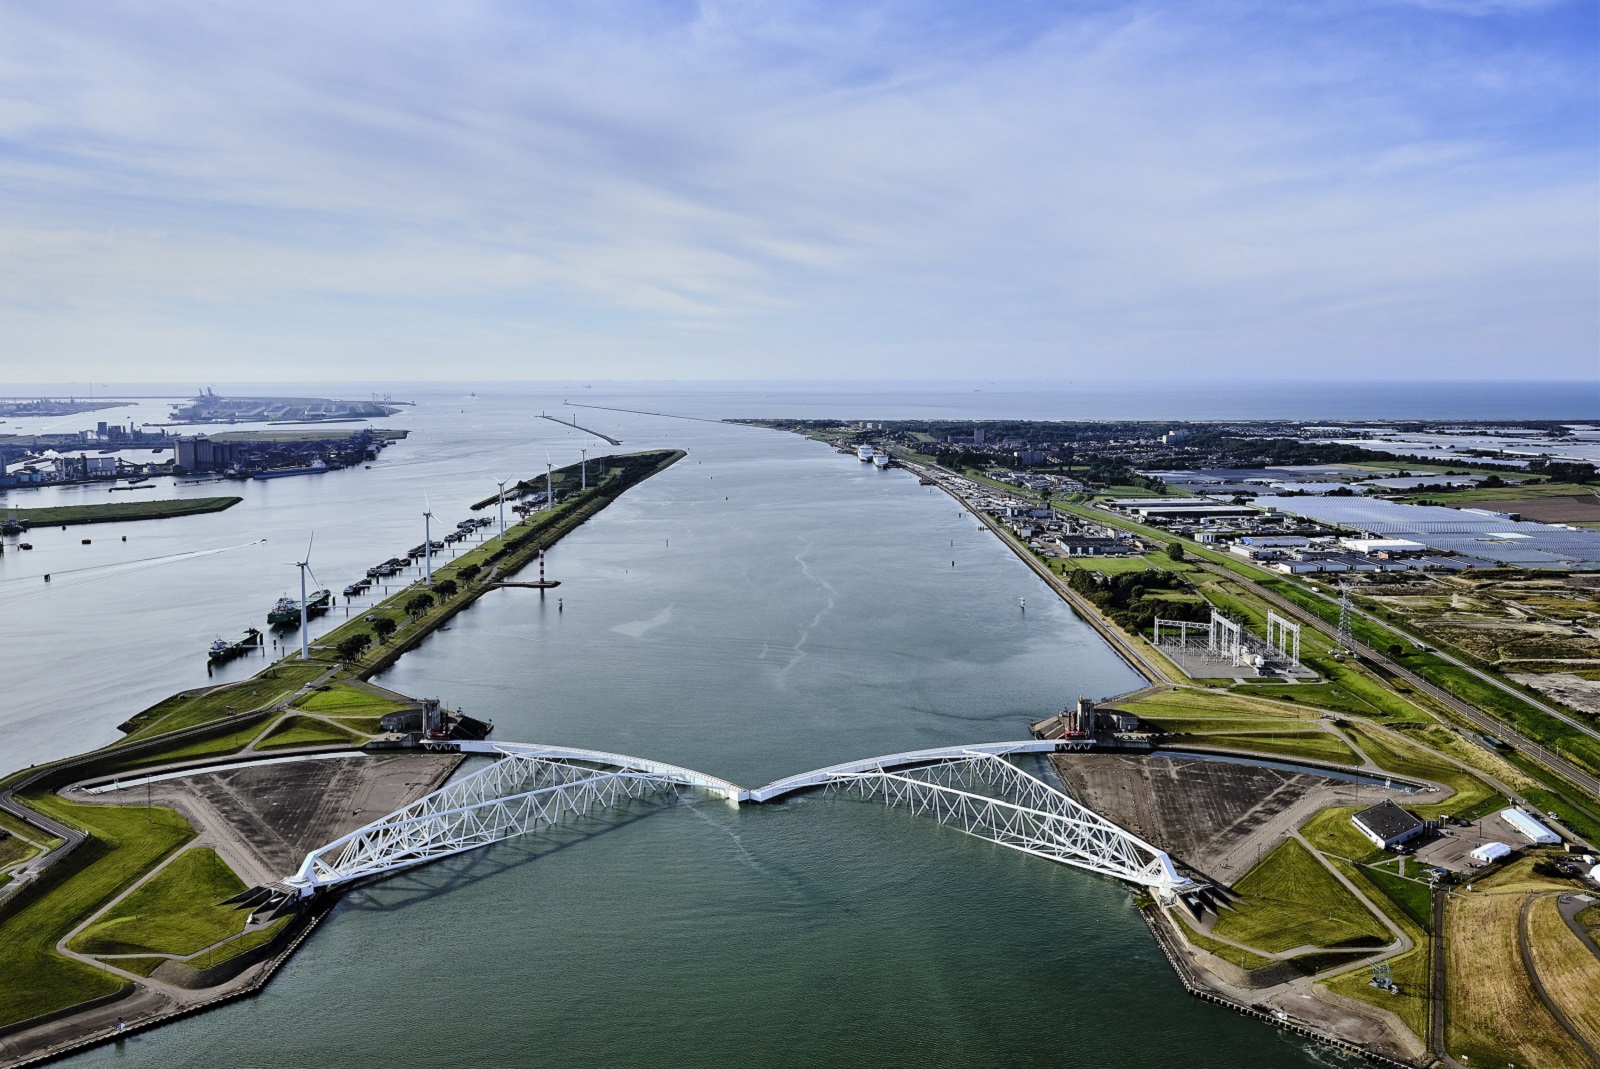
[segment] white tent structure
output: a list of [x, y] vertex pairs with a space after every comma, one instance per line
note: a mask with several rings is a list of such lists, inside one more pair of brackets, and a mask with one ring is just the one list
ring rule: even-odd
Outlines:
[[1470, 852], [1469, 856], [1474, 863], [1481, 865], [1488, 864], [1508, 856], [1512, 851], [1508, 845], [1497, 841], [1483, 844]]

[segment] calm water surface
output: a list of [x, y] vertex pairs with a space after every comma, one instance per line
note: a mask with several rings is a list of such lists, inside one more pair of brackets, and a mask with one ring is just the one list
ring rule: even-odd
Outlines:
[[[353, 893], [262, 996], [76, 1058], [75, 1065], [160, 1066], [886, 1065], [1283, 1066], [1326, 1061], [1326, 1054], [1185, 996], [1119, 884], [1000, 848], [881, 806], [813, 794], [777, 806], [739, 809], [699, 796], [443, 862]], [[1120, 693], [1138, 678], [948, 497], [792, 436], [698, 422], [608, 413], [592, 422], [635, 447], [681, 445], [691, 456], [628, 494], [549, 554], [557, 592], [494, 592], [398, 664], [382, 682], [495, 720], [498, 738], [591, 746], [671, 760], [750, 785], [834, 761], [925, 746], [1023, 737], [1028, 722], [1078, 696]], [[127, 526], [128, 542], [40, 544], [44, 560], [105, 548], [118, 569], [24, 602], [28, 577], [7, 572], [5, 619], [47, 621], [54, 642], [4, 629], [5, 662], [20, 665], [25, 712], [11, 713], [13, 734], [39, 756], [78, 749], [142, 703], [188, 681], [209, 633], [251, 623], [286, 584], [296, 539], [313, 511], [328, 584], [419, 539], [417, 497], [451, 518], [491, 479], [577, 447], [579, 433], [526, 419], [542, 398], [432, 399], [403, 422], [434, 431], [395, 449], [373, 470], [249, 486], [247, 504], [215, 517]], [[238, 543], [267, 533], [268, 545], [145, 568], [130, 558]], [[65, 682], [29, 668], [28, 656], [86, 665]], [[475, 416], [455, 438], [443, 432], [471, 404]]]

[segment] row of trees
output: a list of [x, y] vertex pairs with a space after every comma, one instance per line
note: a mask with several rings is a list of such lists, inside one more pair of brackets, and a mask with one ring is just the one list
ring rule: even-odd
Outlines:
[[[1155, 591], [1192, 590], [1192, 586], [1173, 573], [1156, 569], [1109, 574], [1077, 569], [1067, 572], [1067, 583], [1074, 591], [1093, 603], [1105, 615], [1127, 630], [1137, 633], [1150, 630], [1158, 616], [1166, 619], [1204, 621], [1209, 619], [1210, 606], [1203, 601], [1183, 601], [1147, 596]], [[1175, 544], [1172, 549], [1182, 552]]]
[[[608, 458], [599, 481], [588, 487], [588, 497], [615, 497], [660, 462], [664, 454], [657, 452]], [[401, 608], [407, 616], [414, 619], [425, 614], [439, 602], [456, 596], [465, 584], [472, 584], [483, 572], [482, 566], [476, 563], [465, 565], [455, 570], [452, 578], [443, 578], [435, 582], [430, 592], [419, 592], [405, 601]], [[335, 646], [340, 658], [348, 662], [358, 659], [372, 646], [375, 634], [377, 643], [385, 643], [398, 628], [396, 619], [378, 614], [372, 621], [372, 634], [361, 632], [348, 637]], [[542, 525], [518, 529], [517, 534], [509, 534], [505, 544], [486, 559], [492, 563], [543, 535]], [[580, 492], [567, 496], [567, 502], [585, 498]]]
[[[378, 643], [385, 643], [398, 628], [397, 622], [391, 617], [379, 615], [372, 620], [373, 634], [359, 632], [344, 639], [335, 647], [342, 661], [352, 661], [358, 659], [371, 647], [375, 633]], [[427, 613], [436, 604], [435, 593], [442, 599], [451, 598], [459, 592], [460, 586], [455, 579], [441, 579], [433, 585], [433, 593], [419, 593], [408, 599], [401, 608], [412, 619]], [[482, 571], [477, 565], [468, 565], [457, 573], [468, 583]]]

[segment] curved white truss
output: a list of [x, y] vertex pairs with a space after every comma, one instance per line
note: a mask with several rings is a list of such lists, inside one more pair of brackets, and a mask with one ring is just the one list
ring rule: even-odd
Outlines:
[[791, 792], [826, 785], [842, 774], [895, 768], [947, 760], [962, 760], [974, 753], [999, 755], [1028, 752], [1039, 753], [1054, 752], [1062, 745], [1060, 740], [1028, 740], [977, 744], [926, 749], [876, 757], [833, 765], [783, 778], [746, 792], [745, 797], [756, 802], [771, 801]]
[[684, 767], [648, 759], [596, 750], [527, 743], [462, 741], [450, 743], [451, 747], [463, 753], [544, 758], [548, 760], [579, 761], [653, 774], [685, 786], [703, 789], [734, 802], [745, 800], [749, 793], [737, 784]]
[[[1193, 884], [1177, 872], [1167, 854], [1121, 828], [1061, 792], [995, 754], [970, 751], [962, 757], [904, 771], [877, 770], [840, 772], [831, 777], [830, 786], [863, 798], [882, 797], [886, 805], [903, 806], [1009, 848], [1142, 885], [1169, 895]], [[976, 793], [971, 787], [991, 787], [1004, 797]]]
[[674, 795], [682, 787], [702, 789], [734, 802], [766, 802], [809, 787], [830, 787], [904, 806], [1011, 848], [1169, 893], [1190, 886], [1163, 852], [1108, 821], [1059, 790], [1005, 760], [1005, 754], [1055, 751], [1057, 740], [1028, 740], [920, 750], [835, 765], [779, 780], [753, 790], [681, 766], [600, 751], [535, 744], [472, 742], [450, 744], [461, 752], [499, 755], [501, 759], [310, 853], [287, 883], [301, 894], [391, 872], [491, 844], [603, 808], [652, 795]]
[[497, 842], [632, 799], [654, 794], [675, 794], [684, 781], [668, 774], [630, 769], [596, 769], [508, 751], [501, 760], [429, 794], [407, 806], [307, 854], [299, 870], [285, 882], [305, 895], [320, 889], [388, 873]]

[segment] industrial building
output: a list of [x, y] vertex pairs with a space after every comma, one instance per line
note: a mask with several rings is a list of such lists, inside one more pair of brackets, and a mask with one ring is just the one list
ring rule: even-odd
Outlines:
[[1382, 849], [1390, 850], [1426, 832], [1430, 825], [1392, 802], [1387, 800], [1353, 815], [1351, 819], [1356, 828]]
[[1551, 845], [1561, 842], [1561, 838], [1530, 815], [1516, 808], [1508, 808], [1499, 812], [1499, 817], [1521, 835], [1534, 844]]
[[[1600, 531], [1511, 519], [1508, 515], [1482, 509], [1457, 509], [1440, 506], [1401, 504], [1383, 499], [1315, 496], [1263, 497], [1254, 499], [1255, 508], [1302, 517], [1327, 526], [1359, 533], [1356, 543], [1412, 543], [1426, 550], [1470, 557], [1495, 565], [1529, 568], [1600, 568]], [[1409, 555], [1420, 551], [1405, 549]]]

